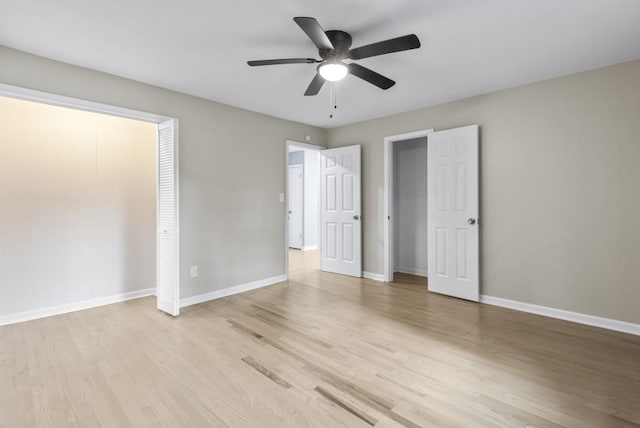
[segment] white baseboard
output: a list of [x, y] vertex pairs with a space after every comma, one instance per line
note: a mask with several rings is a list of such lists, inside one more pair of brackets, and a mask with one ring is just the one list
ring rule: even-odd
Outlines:
[[606, 318], [538, 305], [484, 295], [480, 295], [480, 302], [486, 304], [508, 308], [516, 310], [540, 315], [574, 322], [578, 323], [607, 329], [636, 335], [640, 335], [640, 324], [637, 324]]
[[209, 292], [186, 298], [180, 300], [180, 306], [181, 308], [209, 301], [233, 295], [279, 283], [287, 280], [287, 275], [285, 274], [243, 284]]
[[378, 281], [384, 282], [384, 276], [385, 275], [376, 273], [362, 271], [362, 277], [373, 280]]
[[305, 246], [300, 249], [303, 251], [317, 250], [319, 245], [311, 245], [309, 246]]
[[415, 275], [423, 277], [427, 277], [428, 275], [426, 270], [416, 269], [410, 268], [398, 267], [394, 269], [395, 271], [396, 272], [408, 274]]
[[0, 326], [22, 322], [73, 312], [122, 302], [129, 300], [155, 295], [157, 288], [149, 288], [147, 289], [114, 295], [65, 304], [7, 315], [0, 316]]

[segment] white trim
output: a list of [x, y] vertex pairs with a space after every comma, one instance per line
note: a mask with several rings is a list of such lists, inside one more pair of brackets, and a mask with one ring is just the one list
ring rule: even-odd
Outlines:
[[58, 315], [122, 302], [129, 300], [155, 295], [156, 288], [150, 288], [142, 290], [91, 299], [82, 301], [64, 304], [12, 314], [0, 316], [0, 326], [18, 323]]
[[317, 250], [319, 248], [318, 245], [312, 245], [308, 246], [305, 246], [300, 249], [303, 251]]
[[418, 138], [427, 137], [431, 133], [435, 132], [435, 128], [429, 128], [431, 129], [426, 129], [407, 133], [384, 137], [384, 140], [391, 142], [404, 141]]
[[362, 273], [362, 277], [368, 279], [383, 282], [385, 282], [385, 276], [382, 274], [375, 273], [363, 271]]
[[306, 143], [302, 143], [292, 140], [286, 140], [286, 142], [290, 144], [287, 145], [287, 150], [288, 150], [290, 146], [296, 146], [301, 148], [302, 149], [307, 149], [319, 151], [327, 149], [326, 148], [326, 147], [318, 145]]
[[485, 295], [480, 295], [480, 303], [512, 309], [520, 311], [544, 316], [573, 322], [636, 335], [640, 335], [640, 324], [636, 324], [607, 318], [590, 315], [559, 309], [517, 301]]
[[[326, 147], [322, 146], [303, 143], [287, 139], [285, 142], [285, 178], [284, 193], [285, 197], [284, 204], [284, 228], [285, 232], [284, 247], [284, 280], [288, 280], [289, 266], [289, 256], [288, 254], [289, 250], [288, 227], [288, 186], [289, 148], [291, 145], [295, 146], [299, 146], [303, 148], [315, 150], [319, 152], [326, 149]], [[320, 215], [318, 215], [318, 232], [320, 229]], [[320, 192], [318, 188], [318, 199], [320, 199]], [[320, 202], [318, 208], [320, 211]], [[318, 183], [320, 186], [320, 179]]]
[[283, 275], [276, 276], [243, 284], [209, 292], [186, 298], [180, 300], [180, 305], [181, 308], [221, 298], [249, 291], [275, 284], [287, 281], [287, 275], [283, 274]]
[[384, 272], [383, 277], [385, 282], [389, 282], [393, 281], [393, 221], [393, 145], [394, 142], [403, 141], [417, 138], [428, 137], [429, 134], [434, 132], [434, 129], [427, 129], [418, 131], [384, 137], [384, 192], [383, 196], [384, 210], [384, 215], [383, 219], [384, 225]]
[[0, 95], [15, 98], [68, 108], [122, 117], [156, 123], [159, 123], [171, 119], [170, 117], [105, 104], [39, 91], [0, 83]]
[[428, 274], [426, 270], [410, 268], [398, 267], [394, 268], [395, 272], [403, 273], [413, 275], [424, 277], [428, 277]]

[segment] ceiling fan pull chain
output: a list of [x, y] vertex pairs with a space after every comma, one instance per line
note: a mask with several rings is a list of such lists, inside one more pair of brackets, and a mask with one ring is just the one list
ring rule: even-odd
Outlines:
[[330, 82], [329, 86], [330, 92], [329, 90], [330, 104], [330, 111], [329, 118], [333, 118], [333, 114], [337, 109], [337, 97], [335, 84], [334, 82]]
[[329, 98], [330, 108], [332, 108], [334, 104], [334, 91], [335, 89], [334, 84], [333, 82], [329, 82]]
[[333, 97], [333, 109], [336, 110], [337, 110], [337, 89], [334, 88]]

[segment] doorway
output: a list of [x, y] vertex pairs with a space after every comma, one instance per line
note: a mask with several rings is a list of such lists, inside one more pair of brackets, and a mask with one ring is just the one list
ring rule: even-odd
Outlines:
[[[412, 213], [408, 206], [403, 205], [404, 221], [400, 222], [397, 216], [397, 211], [399, 202], [396, 193], [398, 179], [410, 180], [412, 175], [415, 177], [423, 168], [426, 173], [427, 158], [425, 149], [424, 156], [412, 161], [413, 171], [408, 173], [398, 171], [399, 154], [402, 146], [408, 147], [404, 142], [409, 142], [410, 149], [420, 152], [422, 141], [426, 149], [428, 135], [434, 132], [433, 128], [384, 138], [384, 149], [385, 153], [384, 166], [384, 216], [385, 220], [384, 225], [384, 282], [394, 282], [394, 273], [399, 267], [401, 272], [413, 267], [414, 273], [419, 267], [421, 275], [427, 277], [425, 265], [421, 261], [422, 255], [416, 257], [403, 254], [407, 251], [411, 251], [411, 248], [401, 250], [403, 258], [400, 261], [399, 239], [398, 235], [400, 227], [408, 230], [411, 224], [418, 222], [426, 224], [426, 211], [423, 218], [419, 218], [417, 213]], [[410, 201], [410, 193], [422, 195], [421, 187], [415, 186], [413, 192], [409, 192], [404, 198], [410, 204], [423, 204], [418, 201]], [[424, 245], [424, 258], [427, 257], [426, 245], [427, 241], [425, 228]], [[421, 160], [424, 164], [422, 168], [417, 165]], [[426, 198], [426, 187], [423, 194]], [[413, 150], [408, 150], [408, 155]], [[426, 199], [424, 204], [426, 210]], [[411, 238], [404, 237], [411, 240], [415, 243]], [[415, 260], [409, 263], [411, 259]]]
[[286, 141], [286, 192], [285, 199], [286, 215], [285, 258], [287, 275], [318, 271], [320, 267], [320, 153], [325, 147], [291, 141]]
[[[26, 311], [27, 318], [20, 318], [21, 321], [97, 306], [149, 295], [157, 295], [157, 308], [174, 315], [179, 315], [179, 281], [178, 176], [178, 121], [173, 118], [119, 107], [2, 84], [0, 84], [0, 95], [15, 99], [64, 108], [68, 110], [101, 114], [106, 117], [131, 119], [152, 125], [155, 130], [156, 160], [151, 160], [152, 174], [156, 175], [156, 190], [151, 198], [155, 203], [156, 221], [147, 221], [147, 224], [158, 225], [154, 229], [156, 253], [144, 256], [151, 259], [151, 265], [155, 271], [150, 275], [151, 287], [140, 291], [114, 293], [105, 289], [104, 295], [88, 297], [67, 295], [69, 301], [57, 302], [49, 307], [41, 307], [36, 311]], [[97, 145], [94, 160], [82, 163], [84, 169], [97, 167], [99, 159]], [[93, 196], [101, 204], [107, 206], [105, 201], [113, 192], [104, 192]], [[81, 210], [86, 208], [88, 204], [80, 204], [76, 209]], [[82, 156], [74, 156], [75, 160], [91, 154], [82, 152]], [[87, 230], [94, 231], [103, 229], [104, 227], [92, 227]], [[68, 175], [67, 171], [56, 176], [61, 177]], [[77, 185], [87, 185], [89, 179]], [[63, 204], [64, 208], [71, 204]], [[73, 224], [79, 223], [77, 219]]]
[[[480, 237], [479, 222], [480, 190], [479, 125], [470, 125], [435, 132], [431, 129], [388, 137], [384, 141], [385, 156], [384, 171], [385, 183], [384, 202], [385, 206], [384, 237], [384, 277], [386, 282], [392, 282], [396, 271], [402, 271], [403, 255], [399, 245], [407, 246], [413, 262], [422, 263], [426, 251], [427, 266], [426, 271], [416, 268], [405, 269], [414, 274], [424, 274], [429, 276], [427, 287], [429, 291], [474, 301], [479, 301], [480, 281]], [[421, 155], [417, 155], [417, 147], [408, 146], [427, 168], [418, 174], [398, 170], [403, 169], [397, 163], [402, 156], [399, 146], [407, 142], [420, 145]], [[421, 242], [416, 242], [410, 234], [423, 235], [420, 224], [424, 224], [424, 218], [414, 221], [414, 230], [399, 232], [399, 222], [426, 212], [426, 230]], [[416, 201], [403, 200], [398, 188], [403, 183], [409, 183], [405, 199], [416, 199], [418, 189], [426, 187], [426, 211], [421, 201], [419, 210]], [[426, 140], [426, 158], [421, 144], [416, 139]], [[426, 180], [426, 185], [417, 186], [411, 180]], [[408, 243], [399, 244], [400, 239], [409, 239]], [[403, 214], [402, 203], [408, 207]]]
[[392, 271], [394, 275], [398, 273], [410, 275], [423, 278], [422, 282], [426, 284], [428, 256], [427, 231], [427, 137], [398, 141], [393, 144], [393, 208], [394, 216], [392, 220], [393, 234], [393, 262]]

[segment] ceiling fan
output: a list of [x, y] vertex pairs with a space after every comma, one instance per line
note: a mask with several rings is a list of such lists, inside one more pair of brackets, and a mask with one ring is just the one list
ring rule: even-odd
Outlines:
[[351, 74], [364, 80], [384, 90], [388, 89], [393, 86], [396, 82], [367, 68], [355, 63], [344, 63], [343, 60], [355, 60], [407, 50], [419, 48], [421, 43], [415, 33], [351, 49], [352, 38], [349, 33], [338, 30], [324, 31], [316, 19], [309, 17], [295, 17], [294, 20], [318, 48], [321, 60], [313, 58], [294, 58], [248, 61], [248, 66], [259, 66], [285, 64], [312, 64], [319, 63], [315, 77], [313, 78], [304, 95], [309, 96], [318, 94], [325, 81], [337, 81], [343, 79], [347, 74]]

